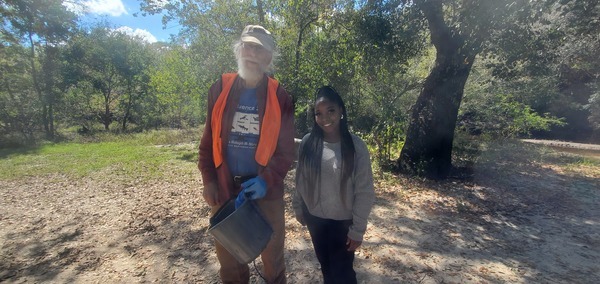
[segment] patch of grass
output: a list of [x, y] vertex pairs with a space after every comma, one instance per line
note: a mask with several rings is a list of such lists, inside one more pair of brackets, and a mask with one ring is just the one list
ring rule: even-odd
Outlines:
[[600, 163], [597, 159], [598, 152], [546, 146], [546, 145], [526, 143], [516, 140], [509, 139], [503, 140], [490, 141], [483, 144], [481, 156], [477, 157], [475, 168], [480, 172], [483, 170], [504, 178], [497, 178], [500, 180], [510, 180], [517, 176], [527, 173], [538, 171], [542, 168], [550, 169], [575, 176], [600, 177]]
[[570, 154], [563, 154], [563, 156], [567, 156], [571, 158], [569, 161], [561, 165], [565, 171], [579, 175], [584, 175], [592, 177], [600, 177], [600, 160], [595, 157], [587, 157]]
[[142, 145], [161, 145], [185, 143], [190, 143], [199, 139], [201, 133], [201, 129], [192, 128], [190, 129], [167, 129], [153, 130], [136, 133], [123, 133], [117, 134], [109, 132], [98, 132], [91, 135], [78, 135], [71, 139], [70, 142], [86, 143], [95, 142], [125, 142]]
[[0, 150], [0, 179], [17, 179], [29, 176], [34, 176], [56, 174], [63, 174], [81, 177], [99, 174], [105, 175], [110, 174], [125, 175], [143, 179], [154, 178], [160, 178], [166, 174], [165, 168], [177, 168], [184, 167], [186, 172], [194, 170], [197, 156], [195, 143], [178, 144], [157, 146], [158, 142], [166, 142], [168, 135], [158, 135], [163, 138], [154, 140], [154, 138], [140, 139], [140, 135], [129, 135], [116, 138], [110, 142], [84, 143], [70, 143], [48, 144], [36, 148], [22, 149], [6, 149]]

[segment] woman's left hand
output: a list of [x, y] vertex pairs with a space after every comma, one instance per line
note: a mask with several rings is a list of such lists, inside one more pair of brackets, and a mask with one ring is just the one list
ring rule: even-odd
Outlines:
[[347, 238], [347, 242], [346, 243], [348, 252], [349, 251], [355, 251], [362, 243], [362, 241], [358, 241]]

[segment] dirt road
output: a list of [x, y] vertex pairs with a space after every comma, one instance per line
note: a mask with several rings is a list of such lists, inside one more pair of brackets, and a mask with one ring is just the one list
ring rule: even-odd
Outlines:
[[[357, 253], [355, 265], [360, 283], [600, 283], [600, 172], [597, 166], [582, 162], [576, 156], [556, 153], [523, 144], [522, 148], [506, 145], [491, 145], [476, 162], [473, 176], [466, 180], [432, 182], [404, 177], [378, 177], [377, 198], [363, 246]], [[182, 170], [164, 169], [174, 173], [170, 180], [152, 180], [120, 176], [108, 169], [96, 176], [79, 179], [61, 175], [35, 176], [20, 180], [0, 180], [0, 283], [218, 283], [216, 258], [211, 245], [212, 239], [205, 233], [208, 223], [208, 208], [201, 200], [199, 174], [180, 174]], [[286, 262], [288, 283], [319, 283], [321, 277], [307, 231], [294, 220], [289, 200], [294, 172], [288, 174], [286, 194], [287, 208]], [[251, 283], [262, 283], [254, 270]], [[193, 173], [195, 165], [191, 163], [185, 173]]]

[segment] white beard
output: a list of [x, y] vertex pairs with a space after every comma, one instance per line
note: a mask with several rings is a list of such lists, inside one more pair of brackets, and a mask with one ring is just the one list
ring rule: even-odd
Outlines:
[[260, 68], [260, 72], [256, 72], [252, 70], [250, 70], [244, 65], [243, 58], [239, 58], [237, 61], [238, 67], [238, 73], [241, 78], [247, 81], [250, 81], [255, 82], [261, 80], [265, 72], [265, 68], [260, 64], [259, 63]]

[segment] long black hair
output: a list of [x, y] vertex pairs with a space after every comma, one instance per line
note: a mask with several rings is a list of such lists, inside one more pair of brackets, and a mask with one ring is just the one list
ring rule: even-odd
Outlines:
[[[345, 200], [345, 189], [348, 181], [352, 174], [354, 166], [354, 161], [355, 149], [351, 134], [348, 128], [346, 108], [344, 103], [341, 97], [333, 87], [329, 86], [323, 86], [317, 90], [315, 97], [315, 103], [313, 106], [313, 116], [312, 114], [313, 125], [309, 137], [300, 150], [299, 157], [299, 168], [305, 173], [304, 178], [307, 179], [307, 185], [311, 188], [315, 189], [320, 183], [321, 175], [320, 177], [323, 148], [324, 135], [322, 130], [316, 122], [314, 114], [314, 106], [321, 100], [326, 100], [339, 106], [342, 111], [342, 118], [339, 122], [341, 138], [342, 166], [342, 174], [340, 186], [340, 193], [344, 202]], [[314, 194], [314, 190], [310, 190], [310, 194]]]

